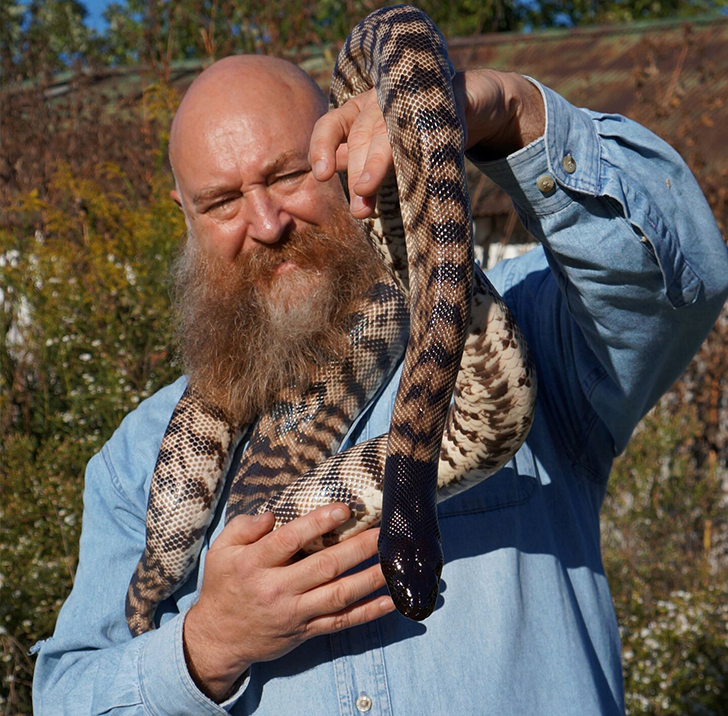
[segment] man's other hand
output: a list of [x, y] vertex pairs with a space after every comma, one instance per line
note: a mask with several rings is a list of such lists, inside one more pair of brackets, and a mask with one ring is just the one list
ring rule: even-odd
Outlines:
[[394, 606], [390, 597], [365, 598], [385, 584], [379, 563], [343, 577], [344, 573], [376, 554], [378, 529], [370, 529], [344, 542], [297, 561], [291, 561], [297, 552], [316, 538], [334, 529], [349, 518], [350, 509], [339, 503], [322, 507], [272, 532], [274, 517], [269, 512], [256, 517], [239, 515], [227, 525], [212, 545], [206, 557], [203, 581], [199, 599], [185, 617], [184, 642], [188, 670], [200, 689], [214, 700], [221, 701], [252, 663], [272, 660], [284, 655], [309, 638], [337, 631], [373, 620], [393, 610]]

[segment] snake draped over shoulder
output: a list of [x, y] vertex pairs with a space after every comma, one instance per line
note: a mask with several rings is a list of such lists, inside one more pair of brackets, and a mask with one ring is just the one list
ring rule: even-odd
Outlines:
[[[380, 189], [374, 219], [362, 222], [373, 246], [391, 270], [370, 289], [350, 316], [348, 355], [321, 367], [306, 391], [285, 390], [254, 426], [234, 426], [224, 413], [188, 386], [173, 413], [160, 448], [149, 495], [145, 549], [131, 579], [126, 602], [127, 621], [133, 636], [151, 630], [156, 607], [183, 583], [198, 560], [202, 542], [211, 523], [237, 443], [243, 435], [251, 437], [232, 482], [226, 510], [226, 522], [243, 513], [274, 512], [276, 528], [328, 502], [348, 503], [353, 515], [342, 527], [311, 545], [310, 550], [323, 548], [380, 522], [379, 555], [388, 588], [398, 610], [411, 619], [424, 620], [435, 608], [443, 559], [435, 505], [491, 476], [515, 454], [529, 433], [535, 407], [536, 381], [527, 346], [507, 307], [473, 259], [472, 222], [464, 166], [464, 138], [452, 91], [453, 72], [441, 34], [425, 13], [406, 5], [376, 11], [356, 26], [342, 48], [333, 75], [330, 101], [334, 108], [374, 86], [394, 155], [395, 176]], [[404, 364], [388, 433], [337, 453], [350, 427], [397, 367], [404, 349]]]

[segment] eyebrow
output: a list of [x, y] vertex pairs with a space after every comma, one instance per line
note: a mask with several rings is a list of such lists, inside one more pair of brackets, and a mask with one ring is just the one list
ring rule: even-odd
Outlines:
[[[193, 197], [193, 205], [197, 208], [206, 202], [238, 191], [236, 187], [217, 184], [200, 189]], [[307, 159], [307, 155], [296, 149], [292, 149], [284, 152], [263, 167], [263, 172], [267, 175], [278, 173], [293, 161]]]

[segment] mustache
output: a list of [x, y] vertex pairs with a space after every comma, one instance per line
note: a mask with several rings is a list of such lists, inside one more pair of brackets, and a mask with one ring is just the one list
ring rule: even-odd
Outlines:
[[251, 275], [263, 280], [270, 280], [275, 269], [281, 264], [290, 260], [303, 269], [321, 269], [322, 251], [326, 249], [327, 237], [319, 232], [291, 230], [284, 239], [261, 250], [253, 251], [242, 262]]
[[[301, 269], [319, 273], [339, 270], [341, 265], [361, 258], [362, 246], [360, 242], [343, 241], [341, 233], [333, 233], [328, 229], [305, 228], [301, 230], [293, 229], [283, 238], [275, 243], [262, 245], [253, 250], [238, 254], [231, 262], [205, 253], [200, 248], [193, 231], [188, 231], [187, 242], [174, 262], [172, 268], [175, 300], [179, 294], [183, 300], [191, 292], [216, 296], [220, 300], [231, 300], [243, 311], [246, 302], [264, 300], [273, 281], [275, 271], [283, 262], [291, 261]], [[359, 227], [344, 217], [334, 217], [334, 223], [340, 229], [345, 226], [344, 236], [352, 237], [351, 232], [360, 232]]]

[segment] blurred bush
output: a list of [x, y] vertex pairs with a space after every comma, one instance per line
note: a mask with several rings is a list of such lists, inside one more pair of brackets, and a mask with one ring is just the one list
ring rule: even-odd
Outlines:
[[[183, 218], [166, 195], [172, 185], [166, 158], [167, 129], [178, 99], [169, 84], [172, 60], [219, 57], [235, 51], [287, 52], [295, 46], [340, 40], [351, 25], [350, 19], [381, 3], [353, 0], [344, 7], [329, 0], [310, 4], [282, 0], [265, 4], [189, 0], [147, 3], [137, 0], [115, 3], [108, 8], [109, 31], [104, 39], [83, 28], [83, 7], [75, 0], [35, 0], [30, 3], [0, 2], [0, 290], [0, 714], [30, 715], [31, 644], [51, 634], [58, 610], [73, 584], [81, 517], [84, 464], [138, 402], [177, 376], [169, 322], [168, 261], [185, 232]], [[626, 454], [616, 463], [602, 515], [604, 559], [622, 632], [627, 705], [631, 715], [728, 715], [728, 528], [726, 516], [728, 483], [728, 317], [726, 312], [681, 380], [640, 425]], [[564, 5], [541, 3], [533, 16], [514, 14], [515, 4], [465, 2], [461, 4], [423, 3], [447, 35], [557, 23]], [[107, 97], [95, 92], [92, 72], [73, 74], [63, 97], [49, 81], [52, 72], [83, 61], [88, 65], [145, 62], [151, 73], [142, 76], [140, 90]], [[712, 8], [726, 3], [673, 1], [648, 8], [638, 3], [576, 4], [569, 10], [572, 22], [605, 20], [618, 10], [639, 17]], [[724, 178], [691, 162], [722, 227], [728, 225], [728, 199]], [[667, 138], [689, 157], [687, 140], [679, 133]], [[642, 122], [656, 127], [653, 104], [646, 102]], [[28, 78], [40, 81], [19, 89], [8, 85]]]
[[650, 604], [634, 592], [631, 603], [622, 605], [621, 626], [627, 710], [629, 714], [648, 714], [652, 716], [725, 716], [728, 702], [728, 590], [724, 585], [720, 588], [698, 589], [692, 592], [676, 591]]
[[[0, 703], [11, 714], [29, 714], [32, 662], [25, 654], [32, 643], [51, 634], [58, 609], [72, 587], [82, 511], [81, 498], [84, 466], [132, 407], [178, 375], [173, 359], [166, 276], [168, 262], [185, 231], [181, 214], [168, 198], [169, 177], [163, 170], [154, 175], [143, 193], [137, 191], [115, 164], [102, 164], [75, 174], [65, 162], [52, 171], [45, 191], [21, 192], [9, 206], [12, 228], [0, 228], [0, 285], [2, 289], [0, 320], [0, 478], [3, 500], [0, 510], [0, 637], [2, 668]], [[630, 714], [722, 716], [728, 701], [728, 586], [722, 543], [714, 538], [725, 531], [724, 469], [705, 447], [704, 425], [697, 407], [668, 396], [641, 423], [626, 454], [616, 463], [602, 517], [605, 567], [611, 582], [623, 638], [626, 695]]]
[[726, 533], [726, 502], [723, 484], [728, 476], [710, 456], [702, 465], [703, 429], [696, 406], [682, 403], [671, 410], [672, 398], [668, 395], [640, 424], [625, 455], [615, 465], [602, 515], [602, 534], [605, 569], [610, 580], [622, 637], [626, 701], [631, 716], [725, 716], [728, 712], [728, 577], [724, 544], [714, 536]]
[[148, 198], [141, 199], [114, 165], [97, 166], [97, 178], [79, 179], [64, 164], [57, 166], [43, 198], [36, 189], [18, 197], [11, 207], [14, 229], [0, 229], [0, 485], [3, 495], [0, 510], [0, 644], [2, 648], [2, 683], [0, 699], [6, 713], [30, 714], [31, 662], [25, 655], [30, 645], [51, 633], [57, 612], [72, 586], [81, 522], [84, 463], [103, 445], [126, 413], [140, 401], [179, 375], [173, 360], [166, 276], [170, 257], [185, 232], [183, 217], [169, 198], [169, 177], [161, 173], [150, 185]]

